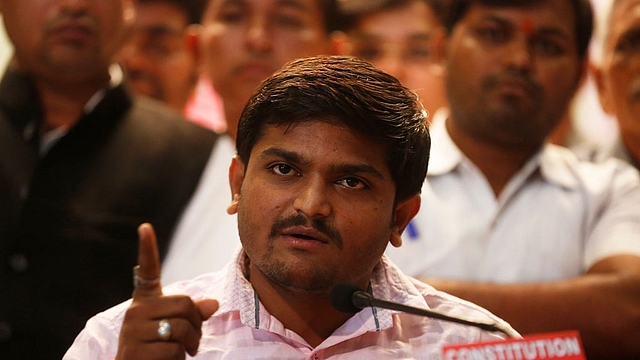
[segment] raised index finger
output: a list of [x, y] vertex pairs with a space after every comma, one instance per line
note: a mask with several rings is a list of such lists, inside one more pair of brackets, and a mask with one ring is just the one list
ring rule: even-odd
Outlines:
[[160, 280], [161, 265], [157, 245], [156, 236], [152, 226], [148, 223], [143, 223], [138, 227], [139, 243], [139, 248], [138, 265], [134, 270], [134, 282], [135, 286], [132, 297], [137, 298], [152, 296], [158, 296], [162, 295], [162, 290]]

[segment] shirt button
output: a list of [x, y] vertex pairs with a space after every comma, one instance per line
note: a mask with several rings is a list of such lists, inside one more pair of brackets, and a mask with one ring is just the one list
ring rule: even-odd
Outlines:
[[11, 327], [9, 323], [5, 321], [0, 321], [0, 343], [5, 342], [9, 342], [7, 341], [11, 340], [12, 335], [12, 331]]
[[318, 354], [314, 354], [314, 360], [320, 360], [320, 358]]
[[27, 258], [24, 254], [17, 253], [10, 256], [9, 260], [9, 264], [12, 270], [17, 273], [22, 273], [26, 272], [29, 267], [29, 262]]

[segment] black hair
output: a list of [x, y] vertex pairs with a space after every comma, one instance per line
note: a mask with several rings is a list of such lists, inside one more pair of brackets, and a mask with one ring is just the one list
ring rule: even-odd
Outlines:
[[174, 5], [182, 10], [187, 16], [188, 24], [197, 24], [201, 23], [201, 19], [205, 10], [209, 0], [138, 0], [139, 3], [169, 3]]
[[309, 121], [326, 121], [342, 125], [384, 147], [387, 155], [387, 163], [396, 184], [396, 202], [420, 193], [425, 178], [429, 159], [430, 139], [426, 121], [426, 114], [416, 94], [403, 86], [395, 77], [385, 73], [366, 61], [348, 56], [316, 56], [291, 61], [265, 81], [248, 102], [240, 118], [236, 144], [238, 154], [244, 163], [248, 164], [252, 149], [268, 125], [289, 125]]
[[[588, 53], [589, 44], [593, 33], [594, 21], [593, 9], [589, 0], [564, 0], [570, 2], [575, 11], [575, 29], [578, 53], [581, 58], [585, 58]], [[521, 7], [528, 6], [541, 0], [449, 0], [444, 23], [446, 29], [448, 33], [452, 32], [454, 27], [460, 19], [462, 19], [471, 5], [475, 3], [485, 6], [496, 7]], [[561, 0], [552, 0], [556, 2]]]
[[340, 10], [343, 17], [344, 27], [345, 30], [349, 30], [356, 26], [357, 23], [361, 17], [375, 12], [388, 10], [397, 8], [416, 1], [421, 1], [428, 5], [435, 15], [436, 18], [440, 24], [444, 24], [446, 11], [445, 2], [447, 0], [376, 0], [344, 0], [340, 2]]

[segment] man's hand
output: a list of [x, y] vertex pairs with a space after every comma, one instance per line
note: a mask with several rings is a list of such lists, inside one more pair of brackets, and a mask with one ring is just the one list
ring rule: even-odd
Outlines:
[[[185, 359], [185, 352], [192, 356], [196, 355], [201, 337], [201, 328], [202, 322], [209, 318], [218, 308], [217, 300], [207, 299], [193, 301], [186, 295], [163, 296], [161, 282], [153, 280], [159, 279], [161, 266], [157, 246], [155, 234], [151, 225], [145, 223], [138, 228], [139, 238], [139, 266], [137, 270], [138, 280], [132, 296], [132, 303], [126, 313], [119, 337], [117, 360], [137, 359]], [[160, 321], [167, 320], [170, 328], [164, 340], [159, 330]]]

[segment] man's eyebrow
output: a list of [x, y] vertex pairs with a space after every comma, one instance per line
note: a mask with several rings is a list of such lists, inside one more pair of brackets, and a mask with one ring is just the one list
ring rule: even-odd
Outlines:
[[179, 35], [183, 32], [181, 31], [166, 25], [154, 25], [150, 26], [147, 26], [140, 28], [140, 31], [148, 34], [155, 35]]
[[[276, 4], [276, 8], [290, 8], [302, 11], [309, 11], [311, 10], [310, 6], [306, 3], [299, 0], [279, 0]], [[243, 0], [225, 0], [222, 4], [222, 6], [226, 6], [230, 5], [247, 7], [249, 5]]]
[[245, 5], [245, 1], [241, 0], [226, 0], [220, 5], [225, 5], [229, 4], [236, 5]]
[[565, 41], [571, 42], [575, 42], [572, 39], [572, 34], [566, 32], [559, 28], [555, 27], [541, 27], [537, 30], [533, 32], [541, 35], [553, 37], [561, 39]]
[[[532, 33], [540, 35], [549, 36], [559, 37], [570, 41], [571, 34], [566, 32], [563, 28], [553, 25], [543, 24], [541, 25], [534, 25]], [[521, 28], [518, 24], [511, 20], [492, 14], [488, 14], [480, 19], [484, 22], [493, 22], [501, 26], [506, 27], [511, 30], [515, 30]]]
[[431, 31], [422, 31], [414, 33], [409, 34], [409, 39], [413, 41], [431, 41], [434, 36], [434, 32], [433, 30]]
[[[357, 41], [379, 41], [384, 37], [378, 34], [373, 34], [365, 31], [355, 30], [351, 36]], [[428, 31], [419, 31], [410, 33], [402, 37], [408, 39], [412, 41], [428, 41], [432, 39], [434, 34], [434, 30]]]
[[[336, 173], [355, 174], [362, 174], [364, 173], [371, 174], [381, 179], [385, 179], [384, 175], [373, 166], [368, 164], [339, 163], [331, 166], [331, 171]], [[262, 158], [270, 156], [281, 158], [285, 161], [297, 164], [307, 164], [310, 162], [303, 158], [299, 153], [282, 149], [277, 147], [273, 147], [265, 150], [258, 156]]]
[[309, 7], [307, 3], [297, 0], [281, 0], [279, 1], [278, 2], [278, 6], [282, 7], [286, 7], [295, 8], [299, 10], [309, 10]]
[[354, 40], [359, 41], [379, 41], [381, 37], [382, 36], [376, 35], [378, 34], [373, 34], [366, 32], [356, 32], [351, 35]]
[[294, 163], [302, 163], [306, 161], [303, 158], [299, 153], [275, 147], [271, 147], [263, 151], [259, 156], [262, 157], [271, 156], [281, 158], [284, 160]]
[[344, 164], [337, 164], [332, 166], [332, 171], [336, 173], [355, 174], [369, 174], [373, 175], [378, 178], [383, 180], [385, 179], [384, 175], [373, 166], [366, 164], [354, 164], [346, 163]]
[[494, 14], [485, 14], [480, 17], [480, 22], [492, 22], [497, 23], [503, 26], [509, 26], [513, 24], [513, 22], [502, 17]]

